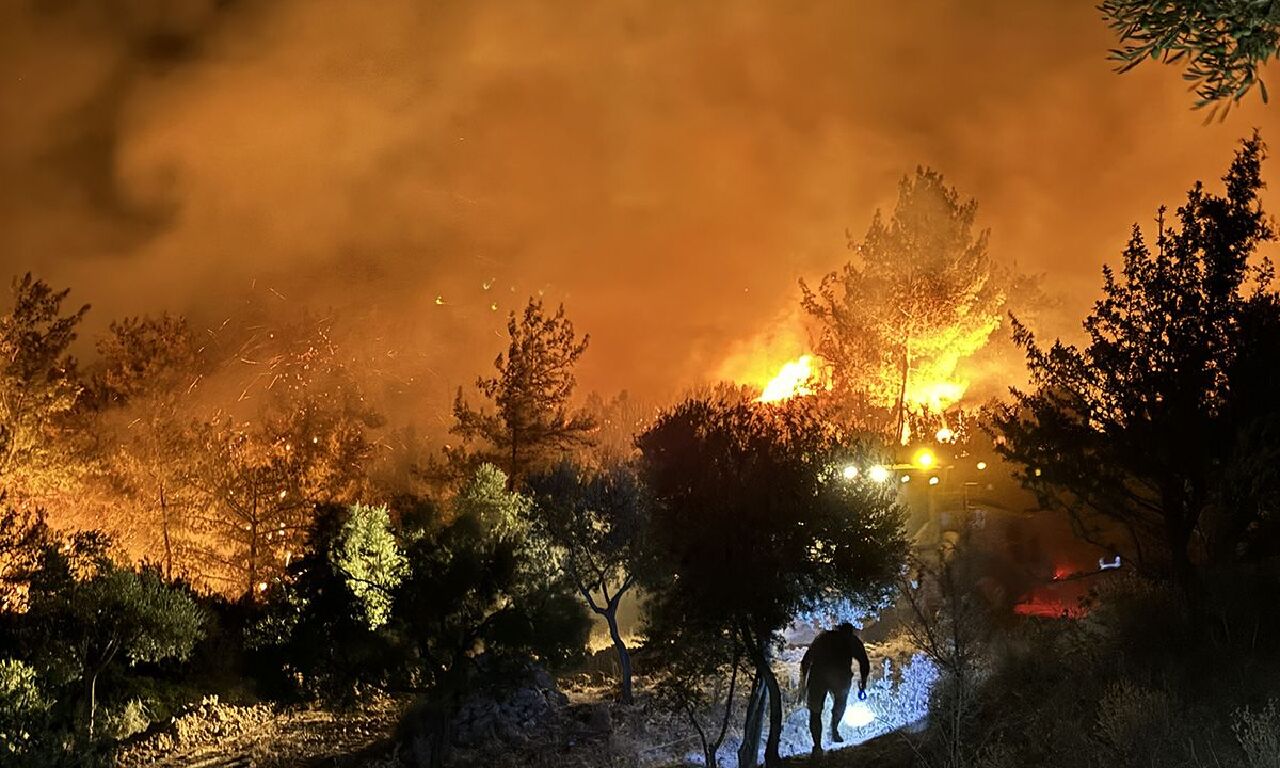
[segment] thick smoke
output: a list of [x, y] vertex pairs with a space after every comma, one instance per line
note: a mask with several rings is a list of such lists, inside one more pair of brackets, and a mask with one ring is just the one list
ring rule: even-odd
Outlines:
[[336, 312], [371, 353], [393, 361], [410, 386], [415, 419], [437, 424], [452, 389], [485, 370], [499, 348], [505, 314], [532, 294], [565, 304], [594, 341], [581, 370], [584, 387], [660, 397], [712, 377], [758, 338], [778, 335], [777, 322], [794, 314], [797, 276], [816, 276], [846, 259], [844, 230], [860, 235], [875, 207], [892, 204], [896, 179], [919, 163], [932, 165], [980, 203], [980, 222], [993, 229], [992, 252], [1029, 272], [1047, 272], [1067, 314], [1077, 317], [1095, 294], [1101, 261], [1115, 260], [1134, 220], [1147, 221], [1160, 201], [1175, 201], [1193, 179], [1219, 176], [1236, 140], [1255, 126], [1280, 143], [1280, 119], [1253, 98], [1223, 124], [1203, 126], [1174, 68], [1147, 66], [1120, 78], [1104, 57], [1113, 40], [1090, 3], [1011, 0], [923, 0], [919, 2], [431, 2], [420, 0], [16, 0], [0, 5], [0, 257], [9, 273], [33, 270], [95, 305], [91, 332], [113, 316], [170, 310], [215, 326], [253, 297], [292, 311]]

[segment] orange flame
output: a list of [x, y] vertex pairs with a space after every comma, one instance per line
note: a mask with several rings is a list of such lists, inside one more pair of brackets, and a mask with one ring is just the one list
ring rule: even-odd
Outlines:
[[758, 402], [768, 403], [786, 400], [794, 397], [811, 395], [815, 392], [812, 385], [814, 376], [813, 359], [812, 355], [802, 355], [798, 359], [785, 363], [778, 372], [765, 386]]

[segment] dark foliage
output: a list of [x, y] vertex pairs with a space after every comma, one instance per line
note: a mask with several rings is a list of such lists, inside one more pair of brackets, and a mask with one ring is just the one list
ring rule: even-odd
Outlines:
[[657, 626], [675, 626], [695, 615], [701, 624], [733, 636], [769, 690], [771, 728], [765, 754], [771, 765], [777, 762], [782, 712], [781, 693], [768, 661], [776, 635], [798, 611], [815, 607], [834, 591], [852, 599], [876, 603], [885, 596], [905, 556], [901, 513], [891, 489], [871, 482], [850, 482], [840, 475], [851, 448], [800, 399], [781, 406], [746, 403], [727, 405], [691, 399], [675, 407], [638, 439], [645, 473], [655, 501], [650, 532], [655, 557], [645, 573], [649, 621]]
[[1269, 536], [1268, 499], [1238, 481], [1239, 462], [1275, 451], [1275, 397], [1264, 393], [1280, 372], [1274, 331], [1280, 321], [1276, 298], [1269, 288], [1271, 265], [1255, 260], [1257, 246], [1275, 237], [1258, 199], [1264, 146], [1256, 135], [1243, 143], [1225, 178], [1226, 195], [1209, 194], [1198, 182], [1176, 214], [1177, 225], [1167, 224], [1161, 211], [1154, 251], [1136, 226], [1119, 273], [1104, 269], [1104, 296], [1083, 323], [1090, 342], [1082, 349], [1059, 342], [1044, 350], [1025, 327], [1016, 324], [1016, 337], [1026, 350], [1033, 390], [1014, 393], [1015, 403], [995, 409], [995, 425], [1005, 442], [998, 447], [1006, 457], [1025, 466], [1024, 481], [1047, 501], [1073, 511], [1083, 535], [1106, 545], [1144, 567], [1188, 579], [1192, 562], [1230, 559], [1262, 547]]
[[477, 379], [476, 388], [495, 406], [493, 411], [470, 407], [459, 388], [453, 407], [456, 423], [452, 431], [469, 441], [479, 441], [483, 448], [468, 462], [461, 452], [452, 457], [458, 466], [474, 465], [476, 459], [503, 467], [513, 488], [532, 470], [548, 466], [560, 454], [588, 443], [597, 424], [586, 412], [569, 413], [569, 402], [576, 384], [573, 367], [588, 347], [589, 337], [577, 338], [572, 322], [566, 318], [562, 305], [553, 316], [545, 313], [541, 301], [530, 300], [520, 320], [513, 311], [508, 320], [509, 349], [494, 360], [497, 376]]
[[637, 570], [644, 555], [649, 508], [646, 492], [632, 468], [620, 464], [596, 473], [566, 462], [553, 470], [530, 480], [534, 531], [562, 553], [565, 573], [592, 611], [605, 619], [618, 657], [621, 672], [620, 695], [625, 704], [633, 701], [630, 655], [618, 625], [618, 610], [623, 598], [635, 583]]

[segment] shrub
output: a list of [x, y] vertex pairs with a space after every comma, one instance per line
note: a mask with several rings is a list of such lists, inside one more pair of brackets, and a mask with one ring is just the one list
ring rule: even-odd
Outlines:
[[110, 738], [117, 740], [122, 740], [139, 733], [146, 731], [152, 720], [152, 710], [143, 700], [134, 698], [125, 702], [123, 706], [117, 707], [107, 711], [103, 719], [105, 734]]
[[29, 753], [44, 740], [47, 714], [51, 704], [40, 688], [36, 671], [24, 662], [12, 659], [0, 660], [0, 764], [5, 764], [9, 760]]
[[1280, 768], [1280, 705], [1280, 701], [1273, 699], [1257, 713], [1245, 707], [1235, 711], [1232, 730], [1245, 755], [1248, 768]]
[[1169, 752], [1173, 726], [1173, 713], [1177, 707], [1167, 692], [1139, 687], [1126, 679], [1110, 686], [1099, 703], [1096, 729], [1100, 742], [1123, 764], [1134, 764], [1145, 756], [1163, 755]]

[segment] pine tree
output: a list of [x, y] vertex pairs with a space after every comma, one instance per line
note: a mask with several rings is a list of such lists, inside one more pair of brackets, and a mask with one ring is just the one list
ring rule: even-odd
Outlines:
[[10, 500], [19, 504], [37, 500], [70, 486], [78, 477], [78, 465], [69, 422], [82, 392], [75, 359], [67, 352], [89, 307], [85, 305], [64, 316], [62, 306], [70, 290], [56, 291], [29, 273], [13, 281], [13, 306], [0, 319], [0, 485], [11, 494]]
[[202, 362], [198, 345], [184, 318], [164, 315], [158, 318], [130, 318], [113, 323], [97, 345], [102, 366], [95, 385], [105, 410], [100, 425], [106, 434], [105, 469], [119, 499], [131, 505], [134, 519], [141, 521], [145, 538], [142, 548], [147, 555], [158, 554], [166, 579], [185, 568], [194, 506], [199, 502], [192, 476], [194, 394], [203, 377]]
[[[1083, 349], [1059, 341], [1046, 350], [1025, 326], [1015, 324], [1015, 337], [1025, 349], [1033, 390], [1014, 392], [1015, 402], [995, 411], [995, 425], [1004, 438], [1000, 451], [1024, 467], [1023, 480], [1048, 502], [1071, 511], [1083, 533], [1150, 569], [1174, 574], [1187, 587], [1206, 513], [1220, 494], [1220, 481], [1239, 432], [1253, 421], [1241, 389], [1260, 363], [1272, 378], [1280, 367], [1280, 359], [1256, 360], [1255, 351], [1276, 349], [1268, 338], [1254, 338], [1250, 328], [1274, 329], [1276, 305], [1269, 264], [1252, 261], [1260, 244], [1276, 236], [1259, 200], [1264, 145], [1256, 134], [1244, 142], [1224, 179], [1226, 195], [1211, 194], [1197, 181], [1171, 224], [1160, 209], [1153, 249], [1135, 225], [1119, 271], [1104, 267], [1104, 295], [1084, 322], [1089, 341]], [[1272, 314], [1272, 322], [1259, 323], [1256, 314]]]
[[836, 394], [875, 406], [892, 408], [894, 441], [903, 440], [910, 400], [929, 403], [937, 394], [920, 390], [917, 385], [945, 381], [953, 375], [960, 360], [979, 349], [999, 326], [1004, 297], [999, 274], [987, 253], [988, 231], [974, 232], [977, 202], [963, 199], [936, 171], [918, 167], [914, 175], [901, 179], [897, 204], [888, 221], [877, 211], [862, 242], [849, 242], [857, 258], [823, 277], [815, 292], [801, 280], [803, 309], [818, 323], [817, 352], [828, 362]]
[[505, 469], [510, 487], [516, 487], [531, 471], [544, 466], [569, 450], [589, 443], [596, 426], [594, 420], [584, 412], [569, 414], [569, 405], [576, 383], [572, 368], [588, 347], [589, 336], [578, 338], [561, 305], [553, 316], [546, 314], [541, 301], [530, 300], [520, 320], [513, 311], [508, 320], [509, 347], [507, 353], [494, 359], [497, 376], [477, 379], [477, 389], [495, 406], [493, 411], [473, 409], [466, 401], [460, 388], [454, 403], [455, 426], [452, 431], [469, 441], [479, 441], [486, 446], [474, 458], [493, 463]]

